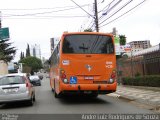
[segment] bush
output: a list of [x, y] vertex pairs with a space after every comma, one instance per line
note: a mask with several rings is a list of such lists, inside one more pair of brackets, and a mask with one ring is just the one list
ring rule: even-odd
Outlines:
[[160, 75], [150, 75], [146, 76], [140, 76], [132, 78], [128, 77], [122, 78], [122, 84], [125, 85], [141, 86], [145, 86], [156, 87], [160, 87]]

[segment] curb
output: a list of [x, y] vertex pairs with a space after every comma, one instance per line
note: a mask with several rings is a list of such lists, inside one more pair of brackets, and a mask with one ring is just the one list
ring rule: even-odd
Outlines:
[[124, 85], [120, 85], [116, 87], [120, 87], [133, 88], [138, 89], [149, 90], [156, 91], [160, 91], [160, 88], [158, 87], [154, 87], [140, 86], [136, 86]]
[[120, 96], [117, 98], [124, 100], [128, 102], [134, 102], [144, 105], [144, 106], [148, 106], [149, 110], [150, 110], [160, 113], [160, 105], [147, 101], [139, 99], [137, 99], [130, 97], [122, 95], [115, 93]]

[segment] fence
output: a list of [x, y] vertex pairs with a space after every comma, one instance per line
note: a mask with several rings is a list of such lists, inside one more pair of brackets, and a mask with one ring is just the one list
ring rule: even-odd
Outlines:
[[133, 77], [137, 76], [154, 75], [160, 75], [160, 46], [158, 45], [159, 48], [157, 50], [157, 45], [155, 50], [154, 48], [152, 52], [150, 48], [150, 51], [147, 51], [147, 50], [143, 53], [142, 51], [141, 54], [132, 54], [134, 55], [128, 58], [121, 58], [117, 60], [117, 64], [118, 76], [119, 78], [124, 77]]

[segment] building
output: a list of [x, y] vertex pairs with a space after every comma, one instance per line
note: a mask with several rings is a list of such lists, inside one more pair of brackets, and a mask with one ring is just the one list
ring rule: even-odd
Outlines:
[[118, 36], [118, 30], [114, 27], [111, 33], [115, 36]]
[[146, 40], [142, 41], [134, 41], [127, 43], [130, 44], [131, 48], [133, 53], [140, 51], [144, 49], [150, 48], [151, 46], [150, 41], [149, 40]]
[[54, 47], [54, 38], [52, 38], [51, 37], [50, 42], [51, 54], [53, 53]]
[[41, 59], [41, 52], [40, 45], [34, 44], [36, 45], [31, 45], [30, 51], [30, 55], [38, 58]]
[[53, 53], [54, 49], [57, 45], [59, 41], [59, 38], [53, 37], [55, 38], [51, 38], [50, 41], [51, 55]]

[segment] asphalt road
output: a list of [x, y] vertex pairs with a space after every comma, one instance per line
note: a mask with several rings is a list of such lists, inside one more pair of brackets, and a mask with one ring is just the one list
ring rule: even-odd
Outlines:
[[79, 97], [71, 96], [59, 99], [55, 98], [54, 99], [54, 95], [50, 88], [49, 83], [49, 79], [43, 79], [42, 82], [42, 86], [36, 87], [36, 101], [34, 105], [33, 106], [29, 106], [26, 104], [22, 102], [23, 103], [14, 103], [0, 106], [0, 113], [18, 114], [96, 114], [100, 113], [111, 114], [141, 114], [139, 113], [146, 114], [153, 114], [153, 112], [148, 110], [142, 109], [135, 106], [134, 105], [127, 102], [119, 99], [115, 97], [104, 95], [99, 95], [97, 98], [93, 99], [85, 97]]

